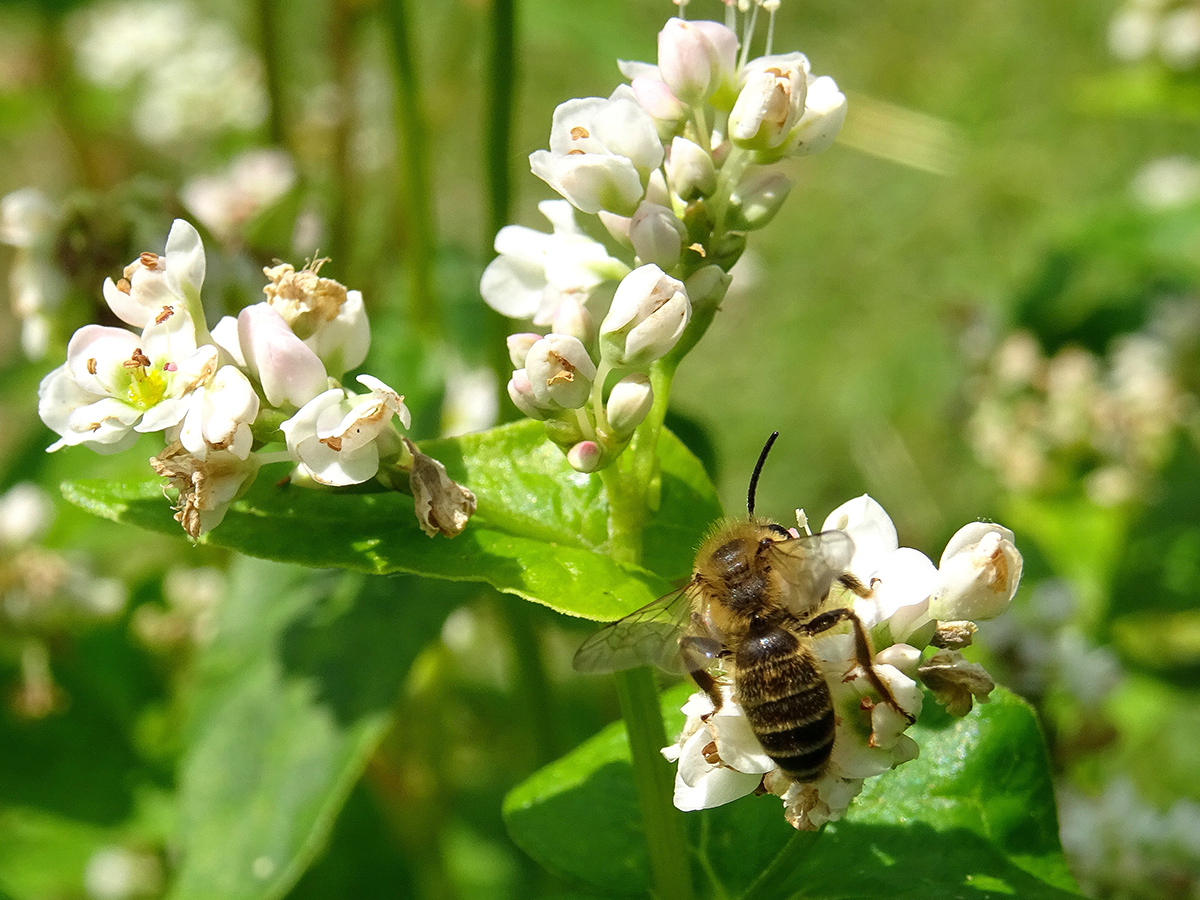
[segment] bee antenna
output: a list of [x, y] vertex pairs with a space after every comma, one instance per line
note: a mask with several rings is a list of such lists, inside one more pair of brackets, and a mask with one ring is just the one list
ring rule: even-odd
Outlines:
[[753, 517], [755, 506], [755, 497], [757, 485], [764, 464], [774, 442], [779, 437], [779, 432], [775, 431], [768, 438], [761, 452], [750, 479], [747, 498], [747, 507], [749, 516]]

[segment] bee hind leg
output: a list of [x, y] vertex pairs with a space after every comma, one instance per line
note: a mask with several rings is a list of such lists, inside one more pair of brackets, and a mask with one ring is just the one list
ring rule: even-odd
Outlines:
[[[824, 612], [802, 624], [800, 628], [809, 635], [815, 635], [830, 629], [843, 621], [849, 620], [853, 627], [857, 663], [863, 670], [872, 686], [884, 700], [911, 723], [915, 722], [915, 717], [901, 706], [888, 686], [880, 678], [873, 665], [873, 654], [866, 630], [858, 616], [851, 609], [843, 608]], [[853, 579], [855, 584], [861, 586], [861, 582]], [[844, 576], [852, 579], [854, 576]]]

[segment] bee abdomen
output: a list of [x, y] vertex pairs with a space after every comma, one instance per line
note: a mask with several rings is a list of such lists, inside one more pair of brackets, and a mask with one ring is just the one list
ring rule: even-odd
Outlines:
[[[735, 698], [744, 710], [751, 728], [767, 753], [785, 773], [798, 781], [811, 781], [823, 771], [832, 751], [835, 733], [835, 716], [828, 686], [814, 658], [797, 644], [793, 636], [779, 629], [761, 636], [739, 654], [739, 666], [735, 683]], [[761, 652], [769, 646], [772, 652]]]

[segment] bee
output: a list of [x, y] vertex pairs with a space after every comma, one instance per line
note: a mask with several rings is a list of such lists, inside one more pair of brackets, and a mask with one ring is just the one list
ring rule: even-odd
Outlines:
[[754, 515], [754, 497], [759, 476], [778, 431], [767, 440], [751, 477], [747, 498], [748, 519], [723, 523], [704, 540], [696, 556], [693, 575], [685, 586], [604, 627], [581, 645], [573, 660], [577, 671], [609, 672], [650, 663], [673, 672], [681, 665], [711, 700], [715, 714], [724, 704], [719, 680], [708, 670], [719, 662], [732, 684], [732, 699], [743, 709], [751, 729], [770, 758], [795, 782], [811, 782], [823, 774], [834, 748], [836, 719], [831, 691], [812, 648], [813, 638], [846, 621], [852, 627], [856, 659], [879, 696], [909, 720], [913, 721], [872, 667], [872, 652], [866, 630], [851, 608], [821, 610], [835, 582], [866, 598], [872, 591], [847, 571], [854, 550], [851, 536], [837, 530], [798, 536], [777, 523]]

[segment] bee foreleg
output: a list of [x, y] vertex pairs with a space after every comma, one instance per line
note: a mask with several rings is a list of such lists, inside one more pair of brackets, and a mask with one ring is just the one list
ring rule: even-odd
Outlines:
[[[853, 626], [856, 658], [858, 664], [862, 669], [873, 687], [884, 700], [911, 723], [915, 722], [915, 718], [898, 703], [890, 689], [877, 674], [873, 666], [873, 654], [867, 632], [860, 619], [851, 609], [842, 608], [825, 612], [801, 624], [799, 628], [809, 635], [815, 635], [828, 630], [843, 621], [849, 620]], [[862, 585], [855, 580], [856, 584]]]
[[848, 572], [838, 576], [837, 581], [858, 596], [864, 598], [872, 597], [873, 592], [873, 587], [865, 585], [856, 577]]
[[722, 708], [723, 698], [717, 681], [709, 672], [707, 668], [713, 658], [721, 655], [723, 648], [720, 642], [712, 639], [695, 636], [686, 636], [680, 639], [680, 654], [685, 667], [695, 683], [709, 698], [713, 705], [714, 714]]

